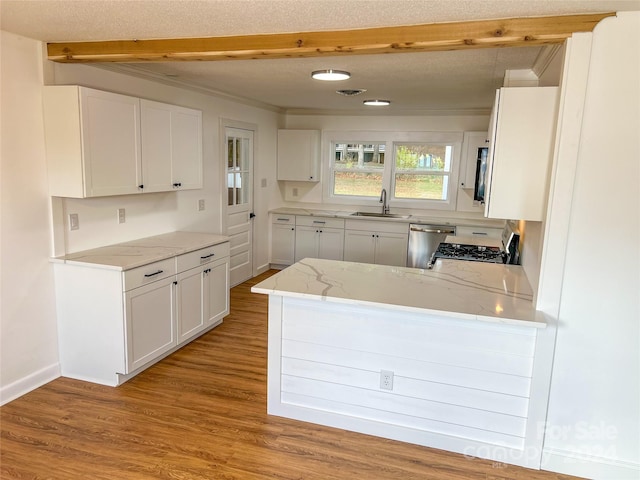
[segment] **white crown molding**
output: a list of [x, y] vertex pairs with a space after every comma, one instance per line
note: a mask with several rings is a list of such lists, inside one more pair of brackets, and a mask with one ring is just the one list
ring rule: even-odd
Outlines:
[[285, 110], [285, 114], [290, 115], [316, 115], [339, 116], [488, 116], [491, 112], [491, 108], [442, 109], [388, 109], [386, 106], [381, 108], [364, 111], [365, 110], [340, 110], [318, 109], [289, 109]]
[[537, 76], [539, 79], [541, 77], [557, 55], [563, 50], [565, 44], [555, 44], [553, 45], [548, 45], [542, 48], [532, 67], [532, 70]]

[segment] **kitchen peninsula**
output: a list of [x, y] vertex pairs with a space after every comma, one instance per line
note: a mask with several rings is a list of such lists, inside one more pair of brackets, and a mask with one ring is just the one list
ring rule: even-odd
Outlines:
[[269, 295], [268, 413], [539, 469], [543, 438], [539, 429], [545, 420], [555, 328], [533, 305], [531, 289], [521, 267], [450, 260], [438, 261], [433, 270], [427, 270], [306, 258], [253, 287], [251, 291]]

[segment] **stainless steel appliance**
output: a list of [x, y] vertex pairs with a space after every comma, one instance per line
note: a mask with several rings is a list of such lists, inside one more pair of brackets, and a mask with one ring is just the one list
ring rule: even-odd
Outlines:
[[410, 224], [407, 263], [407, 267], [418, 268], [427, 268], [431, 258], [440, 243], [444, 242], [447, 236], [456, 234], [455, 226], [419, 224]]
[[431, 268], [437, 259], [451, 259], [506, 264], [519, 264], [519, 234], [508, 221], [503, 230], [501, 240], [502, 246], [498, 247], [494, 245], [463, 244], [455, 239], [450, 238], [438, 245], [431, 257], [427, 268]]

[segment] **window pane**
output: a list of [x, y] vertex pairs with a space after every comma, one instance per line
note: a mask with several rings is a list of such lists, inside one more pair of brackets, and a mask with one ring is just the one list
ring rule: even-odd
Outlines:
[[397, 198], [418, 199], [441, 200], [447, 200], [448, 192], [448, 175], [427, 175], [405, 174], [395, 174], [395, 189], [394, 196]]
[[334, 189], [333, 193], [336, 195], [343, 195], [366, 196], [375, 197], [379, 196], [382, 188], [382, 172], [378, 173], [343, 171], [336, 171], [334, 175]]
[[411, 144], [409, 145], [396, 145], [395, 150], [395, 165], [397, 170], [431, 171], [446, 172], [450, 172], [451, 168], [452, 146], [420, 144]]
[[361, 144], [362, 143], [351, 144], [339, 143], [334, 145], [334, 164], [337, 169], [342, 170], [346, 169], [351, 170], [384, 170], [384, 157], [385, 143], [377, 143]]
[[235, 165], [234, 159], [235, 160], [234, 140], [233, 138], [229, 138], [228, 137], [227, 142], [228, 168], [233, 168]]

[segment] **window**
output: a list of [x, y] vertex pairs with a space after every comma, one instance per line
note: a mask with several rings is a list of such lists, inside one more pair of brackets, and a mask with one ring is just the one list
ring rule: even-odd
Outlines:
[[324, 131], [323, 136], [328, 141], [325, 159], [328, 174], [323, 193], [325, 202], [330, 203], [356, 205], [366, 207], [378, 207], [382, 188], [386, 189], [391, 208], [455, 210], [456, 205], [458, 173], [463, 132], [444, 132]]
[[447, 201], [449, 196], [450, 177], [452, 169], [452, 159], [453, 145], [448, 145], [416, 144], [394, 144], [394, 180], [393, 197], [399, 199], [410, 199]]
[[378, 197], [383, 186], [383, 176], [385, 165], [385, 143], [333, 143], [332, 181], [332, 196], [347, 196]]

